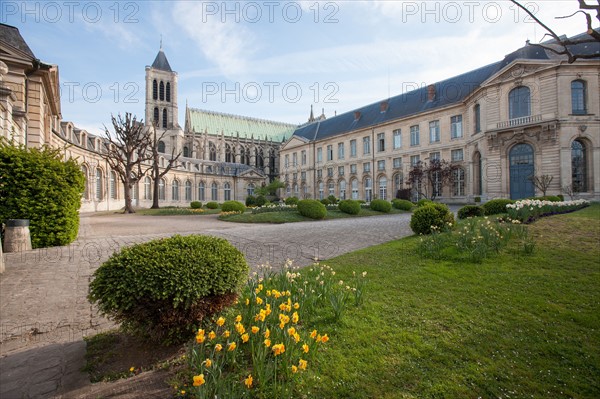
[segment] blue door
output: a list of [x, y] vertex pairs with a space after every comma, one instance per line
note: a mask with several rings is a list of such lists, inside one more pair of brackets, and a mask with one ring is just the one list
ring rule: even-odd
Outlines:
[[520, 199], [534, 196], [535, 194], [533, 182], [529, 179], [534, 175], [534, 154], [533, 149], [530, 145], [522, 143], [524, 144], [518, 144], [511, 149], [509, 154], [510, 168], [510, 193], [511, 199]]

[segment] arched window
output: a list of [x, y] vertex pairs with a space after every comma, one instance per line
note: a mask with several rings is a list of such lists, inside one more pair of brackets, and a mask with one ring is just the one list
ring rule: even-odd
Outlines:
[[179, 201], [179, 181], [176, 179], [174, 179], [172, 183], [172, 200], [175, 201]]
[[352, 195], [352, 199], [355, 200], [356, 200], [359, 198], [358, 181], [357, 179], [353, 179], [351, 182]]
[[525, 86], [520, 86], [510, 91], [509, 96], [509, 119], [513, 119], [527, 116], [531, 115], [530, 98], [530, 89]]
[[232, 154], [231, 147], [229, 144], [226, 144], [225, 149], [225, 162], [229, 162], [227, 163], [233, 162], [232, 158]]
[[370, 178], [366, 178], [364, 182], [365, 194], [365, 201], [370, 202], [372, 199], [372, 179]]
[[84, 184], [85, 184], [84, 189], [83, 197], [85, 200], [89, 200], [89, 196], [88, 177], [88, 169], [86, 165], [81, 165], [81, 170], [83, 174], [85, 179]]
[[271, 174], [273, 174], [277, 173], [276, 168], [276, 160], [275, 151], [271, 149], [270, 151], [269, 149], [269, 170]]
[[96, 188], [95, 199], [99, 201], [103, 201], [103, 176], [101, 168], [97, 168], [96, 171]]
[[255, 185], [253, 183], [249, 183], [247, 187], [247, 195], [250, 196], [254, 195]]
[[264, 168], [264, 157], [263, 150], [261, 149], [256, 149], [255, 152], [255, 166], [260, 169]]
[[224, 200], [226, 201], [230, 201], [231, 199], [231, 186], [229, 182], [226, 182], [224, 185]]
[[164, 179], [161, 178], [159, 181], [159, 194], [158, 192], [159, 200], [165, 201], [165, 188], [166, 184]]
[[382, 176], [379, 180], [379, 199], [386, 200], [387, 198], [387, 178]]
[[151, 186], [152, 188], [150, 176], [149, 178], [147, 175], [144, 180], [144, 199], [147, 200], [151, 200], [152, 198], [152, 191]]
[[403, 176], [401, 172], [396, 174], [395, 174], [393, 178], [393, 185], [394, 183], [393, 194], [395, 194], [397, 198], [399, 194], [399, 189], [400, 191], [403, 187]]
[[159, 111], [158, 107], [156, 107], [154, 108], [153, 117], [153, 122], [155, 126], [158, 126], [159, 122]]
[[572, 114], [587, 114], [586, 99], [586, 86], [585, 81], [581, 80], [575, 80], [571, 82]]
[[218, 186], [216, 182], [213, 182], [211, 186], [211, 200], [213, 201], [217, 201], [218, 199]]
[[159, 97], [160, 101], [164, 101], [164, 83], [161, 81], [159, 85]]
[[161, 153], [165, 153], [166, 149], [166, 147], [165, 142], [161, 140], [161, 141], [158, 142], [158, 152]]
[[166, 101], [169, 102], [171, 101], [171, 87], [170, 82], [167, 82], [166, 85]]
[[165, 128], [167, 128], [167, 108], [163, 109], [162, 123], [162, 127]]
[[189, 148], [188, 146], [184, 146], [183, 149], [183, 157], [188, 157], [190, 156], [189, 152]]
[[192, 182], [189, 180], [187, 180], [185, 184], [185, 200], [187, 201], [191, 201], [192, 199]]
[[210, 142], [209, 145], [209, 160], [212, 161], [216, 161], [217, 159], [217, 154], [216, 147], [214, 143]]
[[346, 182], [345, 180], [341, 180], [339, 183], [339, 191], [340, 189], [339, 196], [340, 200], [345, 200], [346, 198]]
[[298, 185], [299, 184], [295, 183], [293, 185], [293, 192], [294, 196], [298, 197], [299, 193], [299, 190]]
[[117, 199], [117, 181], [116, 173], [113, 171], [111, 171], [110, 174], [110, 193], [111, 199]]
[[333, 181], [329, 181], [328, 184], [328, 196], [335, 196], [335, 183]]
[[153, 81], [152, 94], [153, 101], [158, 99], [158, 86], [157, 81], [155, 78]]
[[324, 184], [322, 181], [318, 183], [319, 191], [319, 199], [323, 199], [324, 197]]
[[572, 188], [573, 192], [587, 192], [587, 170], [586, 147], [582, 141], [578, 140], [573, 140], [571, 148], [571, 155], [572, 177]]
[[478, 151], [473, 154], [473, 195], [482, 195], [483, 181], [482, 177], [483, 175], [483, 168], [481, 155]]
[[475, 133], [477, 133], [481, 132], [481, 121], [480, 104], [475, 104], [474, 109], [474, 127]]
[[465, 172], [463, 168], [457, 167], [452, 171], [453, 175], [453, 196], [465, 196]]
[[205, 184], [204, 182], [200, 182], [198, 185], [198, 201], [204, 201], [205, 199]]

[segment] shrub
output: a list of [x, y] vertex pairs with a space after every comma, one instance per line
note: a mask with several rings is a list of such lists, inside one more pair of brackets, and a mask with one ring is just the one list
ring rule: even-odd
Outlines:
[[338, 199], [333, 195], [330, 195], [326, 198], [329, 200], [330, 204], [332, 204], [333, 205], [338, 203]]
[[32, 248], [65, 245], [76, 239], [79, 226], [79, 210], [81, 203], [81, 197], [85, 188], [85, 178], [78, 164], [73, 160], [64, 161], [60, 150], [47, 148], [38, 149], [34, 148], [28, 149], [0, 139], [0, 222], [9, 219], [29, 219]]
[[327, 215], [327, 211], [325, 205], [320, 202], [316, 200], [306, 199], [307, 200], [302, 200], [298, 202], [297, 208], [299, 213], [304, 216], [314, 219], [323, 219]]
[[446, 205], [432, 202], [432, 203], [423, 206], [415, 210], [411, 218], [410, 225], [413, 232], [417, 234], [430, 234], [432, 231], [432, 227], [438, 231], [443, 231], [448, 227], [448, 223], [454, 223], [454, 217]]
[[193, 209], [201, 209], [202, 207], [202, 202], [198, 201], [193, 201], [190, 203], [190, 207]]
[[399, 199], [396, 199], [392, 200], [392, 205], [394, 208], [406, 211], [410, 211], [413, 207], [413, 203], [407, 200]]
[[221, 210], [224, 212], [237, 212], [244, 213], [246, 209], [245, 205], [240, 202], [236, 201], [225, 201], [221, 206]]
[[459, 219], [465, 219], [469, 217], [475, 217], [484, 216], [484, 210], [481, 206], [471, 205], [467, 205], [459, 209], [457, 214]]
[[434, 202], [428, 199], [424, 198], [422, 199], [421, 199], [417, 202], [417, 206], [420, 207], [429, 204]]
[[323, 199], [321, 199], [320, 202], [321, 203], [326, 206], [331, 205], [331, 201], [330, 203], [329, 199], [325, 198]]
[[413, 191], [409, 188], [405, 189], [399, 189], [396, 194], [396, 197], [397, 199], [410, 200], [411, 196], [411, 191]]
[[338, 207], [339, 210], [347, 214], [355, 215], [359, 213], [361, 209], [360, 203], [358, 201], [352, 200], [348, 199], [350, 200], [343, 200], [339, 202]]
[[376, 211], [387, 213], [391, 212], [392, 204], [388, 201], [380, 199], [374, 199], [370, 204], [370, 209]]
[[206, 204], [206, 207], [209, 209], [217, 209], [219, 208], [219, 204], [217, 202], [211, 201]]
[[561, 194], [557, 195], [557, 196], [562, 203], [564, 200], [564, 195]]
[[481, 201], [481, 197], [477, 196], [475, 197], [474, 198], [474, 202], [476, 203], [480, 203]]
[[553, 196], [549, 195], [551, 196], [543, 196], [536, 199], [543, 200], [554, 202], [560, 202], [562, 201], [560, 197], [558, 196]]
[[88, 298], [92, 303], [96, 303], [100, 311], [121, 324], [125, 330], [163, 344], [180, 343], [190, 338], [202, 319], [222, 309], [235, 301], [238, 291], [247, 279], [249, 269], [242, 253], [224, 239], [210, 236], [192, 235], [184, 237], [176, 235], [169, 238], [155, 240], [125, 248], [114, 254], [95, 271]]
[[261, 195], [258, 195], [255, 200], [255, 205], [260, 207], [266, 205], [268, 202], [265, 196]]
[[287, 205], [297, 205], [297, 204], [299, 200], [297, 197], [294, 196], [286, 198], [285, 203]]
[[482, 205], [485, 215], [494, 215], [508, 212], [506, 211], [506, 205], [515, 203], [515, 201], [508, 199], [495, 199], [489, 201]]
[[252, 195], [250, 195], [246, 197], [245, 204], [247, 206], [255, 206], [256, 204], [256, 197]]

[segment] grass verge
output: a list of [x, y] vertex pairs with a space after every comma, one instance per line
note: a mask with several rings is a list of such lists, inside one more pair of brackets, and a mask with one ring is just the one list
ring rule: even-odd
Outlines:
[[[241, 223], [273, 223], [277, 224], [310, 221], [314, 220], [307, 217], [305, 217], [294, 211], [274, 212], [268, 212], [256, 214], [253, 214], [248, 210], [245, 214], [226, 215], [220, 216], [219, 219], [225, 221]], [[350, 215], [338, 210], [328, 210], [325, 220], [373, 216], [386, 215], [386, 213], [375, 211], [368, 209], [362, 209], [358, 215]], [[407, 213], [396, 209], [391, 209], [393, 210], [388, 214]]]

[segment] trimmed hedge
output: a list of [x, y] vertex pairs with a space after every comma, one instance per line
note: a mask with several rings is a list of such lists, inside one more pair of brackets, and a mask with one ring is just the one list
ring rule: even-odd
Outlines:
[[225, 201], [221, 206], [221, 210], [224, 212], [237, 212], [244, 213], [246, 209], [245, 205], [240, 202], [236, 201]]
[[392, 206], [397, 209], [407, 211], [413, 210], [412, 209], [414, 205], [413, 203], [407, 200], [399, 199], [396, 199], [392, 200]]
[[79, 210], [85, 187], [85, 178], [78, 164], [72, 159], [64, 161], [60, 150], [45, 147], [41, 149], [16, 146], [0, 138], [0, 222], [10, 219], [29, 219], [32, 248], [66, 245], [77, 239], [79, 224]]
[[329, 195], [327, 198], [330, 204], [334, 205], [338, 203], [338, 198], [337, 198], [333, 195]]
[[509, 199], [495, 199], [487, 202], [482, 205], [485, 215], [494, 215], [498, 214], [507, 213], [506, 205], [514, 203], [516, 201]]
[[359, 213], [361, 209], [360, 203], [359, 202], [354, 200], [349, 199], [347, 200], [343, 200], [339, 202], [338, 207], [339, 210], [347, 214], [355, 215]]
[[304, 216], [314, 219], [323, 219], [327, 214], [327, 210], [325, 206], [320, 201], [309, 199], [305, 199], [307, 200], [302, 200], [298, 202], [297, 207], [299, 213]]
[[247, 207], [250, 206], [255, 206], [256, 204], [256, 197], [252, 195], [248, 195], [245, 200], [245, 204]]
[[190, 203], [190, 207], [193, 209], [201, 209], [202, 207], [202, 202], [198, 201], [193, 201]]
[[94, 272], [88, 299], [97, 304], [100, 311], [114, 320], [122, 323], [123, 328], [139, 336], [164, 344], [180, 343], [192, 337], [201, 320], [217, 312], [234, 302], [249, 273], [249, 268], [242, 253], [225, 239], [199, 235], [182, 236], [176, 235], [170, 238], [155, 240], [125, 248], [114, 254]]
[[484, 216], [484, 210], [481, 206], [471, 205], [467, 205], [459, 209], [457, 213], [458, 219], [465, 219], [469, 217], [477, 217]]
[[385, 200], [379, 199], [375, 199], [371, 201], [370, 205], [370, 209], [376, 211], [387, 213], [389, 213], [390, 212], [392, 208], [392, 204], [389, 202]]
[[448, 228], [448, 223], [454, 223], [454, 217], [447, 206], [445, 204], [435, 203], [432, 202], [417, 209], [413, 212], [410, 223], [410, 227], [415, 234], [428, 234], [432, 233], [432, 227], [435, 227], [439, 231], [443, 231]]
[[299, 201], [298, 197], [293, 196], [285, 199], [285, 204], [288, 205], [297, 205], [298, 201]]
[[327, 198], [325, 198], [320, 200], [321, 203], [326, 206], [331, 205], [331, 201]]
[[217, 209], [219, 208], [219, 204], [217, 202], [211, 201], [206, 204], [206, 207], [209, 209]]
[[265, 196], [261, 195], [258, 195], [255, 199], [255, 205], [260, 207], [265, 205], [269, 202], [268, 201]]

